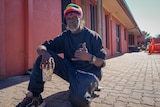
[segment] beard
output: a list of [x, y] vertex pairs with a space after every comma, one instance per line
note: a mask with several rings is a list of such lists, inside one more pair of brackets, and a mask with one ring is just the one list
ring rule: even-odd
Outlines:
[[74, 32], [78, 30], [80, 26], [80, 21], [79, 21], [76, 27], [73, 28], [69, 26], [67, 26], [67, 29], [71, 31], [72, 32]]
[[73, 32], [78, 31], [76, 30], [80, 27], [78, 25], [76, 28], [72, 29], [69, 28], [70, 31]]

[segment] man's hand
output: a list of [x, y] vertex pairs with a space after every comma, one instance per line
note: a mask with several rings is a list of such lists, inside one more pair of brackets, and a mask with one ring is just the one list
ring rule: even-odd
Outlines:
[[46, 68], [44, 69], [53, 69], [55, 65], [54, 64], [54, 60], [48, 52], [46, 51], [47, 52], [43, 52], [42, 56], [41, 65], [40, 63], [40, 68], [42, 69]]
[[91, 54], [88, 53], [88, 49], [86, 48], [86, 44], [85, 41], [82, 45], [82, 48], [80, 48], [77, 50], [76, 51], [74, 54], [74, 58], [72, 58], [72, 61], [82, 60], [83, 61], [90, 61], [91, 57]]
[[79, 48], [80, 51], [86, 51], [84, 52], [88, 53], [88, 50], [86, 46], [86, 45], [85, 41], [82, 45], [82, 48]]
[[55, 65], [54, 62], [54, 60], [51, 56], [47, 51], [46, 47], [42, 45], [38, 46], [37, 50], [38, 54], [42, 56], [42, 58], [40, 66], [41, 69], [53, 69]]
[[42, 60], [40, 67], [40, 68], [44, 70], [45, 68], [47, 70], [52, 69], [52, 71], [55, 67], [54, 59], [51, 57], [50, 56], [49, 60], [48, 60], [44, 62]]

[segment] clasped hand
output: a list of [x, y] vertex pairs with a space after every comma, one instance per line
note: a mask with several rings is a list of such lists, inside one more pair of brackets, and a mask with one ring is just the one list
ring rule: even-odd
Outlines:
[[74, 58], [72, 58], [72, 61], [77, 61], [78, 60], [85, 61], [89, 61], [91, 56], [92, 55], [88, 53], [88, 49], [86, 47], [86, 43], [83, 43], [82, 46], [82, 48], [79, 48], [79, 49], [75, 51], [74, 56]]
[[40, 66], [41, 69], [54, 69], [55, 65], [54, 60], [48, 52], [45, 52], [44, 54], [43, 52], [42, 59]]

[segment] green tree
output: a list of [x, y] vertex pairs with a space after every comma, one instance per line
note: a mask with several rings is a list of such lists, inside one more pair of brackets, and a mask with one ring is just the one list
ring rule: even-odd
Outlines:
[[143, 36], [145, 36], [145, 39], [150, 38], [152, 37], [150, 33], [146, 31], [142, 31]]
[[157, 38], [160, 38], [160, 34], [159, 35], [158, 33]]

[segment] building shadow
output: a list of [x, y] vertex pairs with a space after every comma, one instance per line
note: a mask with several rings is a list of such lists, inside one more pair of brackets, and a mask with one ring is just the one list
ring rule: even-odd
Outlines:
[[10, 77], [3, 79], [0, 80], [0, 89], [6, 88], [20, 83], [23, 82], [28, 81], [30, 79], [30, 75], [23, 75], [19, 76], [16, 76]]

